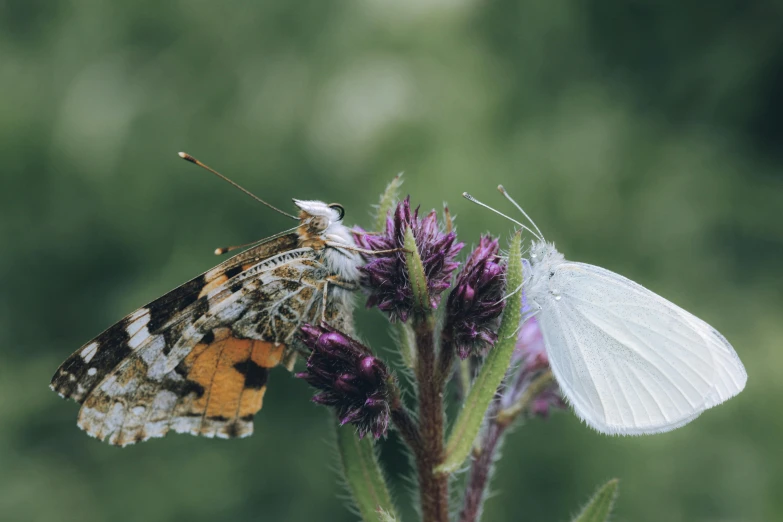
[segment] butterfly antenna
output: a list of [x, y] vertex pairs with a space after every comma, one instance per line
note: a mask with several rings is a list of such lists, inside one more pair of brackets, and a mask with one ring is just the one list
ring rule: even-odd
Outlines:
[[296, 231], [298, 227], [293, 227], [293, 228], [286, 230], [268, 237], [264, 238], [244, 244], [224, 247], [221, 247], [214, 250], [214, 254], [219, 256], [235, 250], [241, 249], [252, 246], [281, 237], [292, 232]]
[[454, 228], [453, 221], [454, 223], [454, 218], [451, 214], [448, 207], [444, 202], [444, 207], [443, 211], [444, 215], [444, 220], [446, 224], [446, 232], [451, 233]]
[[236, 183], [185, 152], [178, 152], [180, 157], [205, 169], [225, 181], [267, 207], [287, 217], [297, 220], [300, 219], [268, 203], [250, 192]]
[[248, 247], [255, 245], [259, 241], [252, 242], [240, 245], [235, 245], [224, 247], [219, 247], [214, 250], [214, 254], [218, 256], [223, 255], [229, 252]]
[[503, 196], [507, 199], [524, 215], [536, 230], [543, 239], [543, 235], [538, 227], [535, 223], [527, 214], [522, 208], [508, 193], [502, 185], [498, 185], [498, 189]]
[[491, 211], [509, 220], [529, 232], [535, 237], [543, 242], [543, 238], [538, 234], [525, 225], [512, 218], [489, 206], [481, 202], [466, 192], [463, 192], [463, 197], [470, 201]]

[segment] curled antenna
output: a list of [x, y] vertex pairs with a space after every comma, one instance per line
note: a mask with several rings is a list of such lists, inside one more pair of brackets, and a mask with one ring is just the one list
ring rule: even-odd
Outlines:
[[481, 202], [466, 192], [463, 192], [463, 197], [472, 202], [479, 205], [509, 220], [522, 228], [530, 233], [539, 240], [543, 242], [543, 237], [525, 225], [508, 216], [493, 208]]
[[179, 152], [178, 155], [182, 158], [203, 168], [212, 173], [233, 186], [269, 208], [287, 217], [297, 220], [300, 219], [264, 201], [236, 183], [185, 152]]
[[502, 195], [512, 203], [524, 216], [531, 224], [543, 239], [543, 235], [539, 228], [531, 218], [527, 214], [517, 202], [513, 199], [511, 197], [502, 185], [498, 185], [498, 189]]

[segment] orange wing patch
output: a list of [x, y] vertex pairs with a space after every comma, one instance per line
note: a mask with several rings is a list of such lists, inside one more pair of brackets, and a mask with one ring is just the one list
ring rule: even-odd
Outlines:
[[284, 344], [275, 345], [269, 342], [231, 337], [229, 328], [220, 328], [213, 331], [214, 337], [207, 343], [198, 343], [182, 363], [187, 373], [186, 379], [199, 385], [205, 392], [190, 404], [189, 416], [201, 413], [202, 421], [197, 434], [204, 435], [214, 434], [225, 437], [234, 437], [248, 435], [252, 432], [252, 416], [261, 409], [265, 392], [269, 369], [279, 364], [285, 348]]
[[249, 436], [253, 431], [253, 416], [261, 409], [269, 370], [279, 364], [286, 347], [282, 344], [232, 337], [230, 328], [216, 328], [203, 338], [169, 375], [160, 380], [144, 378], [148, 371], [147, 363], [141, 358], [133, 358], [130, 364], [102, 385], [100, 394], [91, 394], [84, 403], [79, 416], [79, 426], [93, 436], [121, 446], [163, 436], [170, 431], [210, 437], [231, 438]]

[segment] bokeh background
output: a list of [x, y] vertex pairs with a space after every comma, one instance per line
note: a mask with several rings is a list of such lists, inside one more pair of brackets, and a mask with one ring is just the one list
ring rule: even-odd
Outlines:
[[[565, 521], [598, 485], [612, 476], [622, 479], [616, 521], [783, 521], [783, 349], [783, 275], [783, 108], [783, 6], [780, 2], [526, 1], [511, 0], [105, 1], [3, 0], [0, 6], [0, 516], [2, 521], [269, 521], [352, 520], [334, 469], [328, 413], [308, 403], [309, 389], [282, 370], [275, 372], [253, 438], [221, 442], [178, 435], [123, 449], [100, 444], [75, 427], [77, 405], [60, 400], [46, 385], [63, 358], [122, 316], [216, 263], [213, 248], [260, 238], [289, 226], [289, 222], [175, 155], [187, 150], [274, 204], [288, 208], [291, 197], [340, 201], [347, 209], [347, 222], [369, 226], [370, 206], [393, 174], [405, 170], [405, 191], [426, 209], [450, 203], [462, 240], [471, 245], [486, 229], [508, 238], [510, 224], [460, 198], [462, 190], [509, 210], [493, 187], [503, 182], [568, 257], [614, 269], [671, 299], [717, 326], [736, 347], [750, 375], [745, 392], [676, 432], [649, 437], [613, 438], [592, 433], [569, 412], [528, 424], [508, 437], [485, 521]], [[414, 520], [404, 477], [410, 470], [393, 435], [382, 453], [406, 520]], [[363, 310], [358, 328], [379, 350], [392, 348], [383, 317]]]

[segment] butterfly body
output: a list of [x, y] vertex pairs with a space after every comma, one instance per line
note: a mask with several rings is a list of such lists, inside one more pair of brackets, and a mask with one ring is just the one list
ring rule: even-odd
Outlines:
[[239, 254], [125, 317], [71, 355], [57, 370], [50, 385], [58, 394], [82, 404], [77, 424], [89, 434], [112, 444], [123, 445], [163, 436], [170, 431], [228, 438], [251, 435], [253, 415], [261, 408], [270, 368], [282, 363], [290, 368], [296, 355], [296, 333], [302, 324], [324, 321], [349, 332], [352, 328], [353, 290], [357, 289], [359, 258], [349, 229], [342, 224], [343, 208], [317, 201], [294, 201], [300, 210], [297, 230], [276, 236]]
[[686, 424], [705, 410], [723, 402], [741, 391], [745, 386], [747, 374], [735, 351], [722, 335], [702, 320], [631, 280], [612, 272], [592, 265], [567, 261], [551, 243], [540, 240], [531, 244], [529, 269], [525, 277], [525, 291], [542, 331], [551, 368], [563, 394], [580, 418], [601, 433], [632, 435], [665, 432]]

